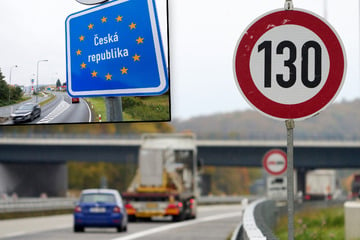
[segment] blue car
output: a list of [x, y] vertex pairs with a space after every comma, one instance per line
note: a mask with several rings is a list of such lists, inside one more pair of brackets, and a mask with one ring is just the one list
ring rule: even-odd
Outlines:
[[85, 229], [85, 227], [115, 227], [118, 232], [123, 232], [127, 231], [127, 227], [128, 219], [126, 211], [121, 196], [117, 190], [111, 189], [87, 189], [82, 191], [80, 198], [80, 200], [77, 204], [74, 210], [74, 224], [73, 228], [74, 232], [83, 232]]

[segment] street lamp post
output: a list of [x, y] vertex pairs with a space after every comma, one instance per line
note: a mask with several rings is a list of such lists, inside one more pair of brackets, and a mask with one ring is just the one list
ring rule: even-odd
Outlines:
[[19, 67], [17, 65], [13, 65], [10, 70], [9, 81], [9, 94], [8, 99], [10, 105], [10, 91], [11, 81], [12, 71], [13, 69]]
[[36, 82], [37, 80], [36, 85], [36, 103], [38, 103], [38, 82], [39, 68], [39, 63], [42, 62], [46, 62], [49, 60], [38, 60], [37, 63], [37, 67]]
[[[8, 101], [10, 106], [10, 101], [11, 87], [11, 83], [12, 71], [13, 69], [18, 67], [17, 65], [13, 65], [10, 69], [9, 82], [9, 92]], [[10, 107], [10, 116], [12, 112], [12, 107]]]

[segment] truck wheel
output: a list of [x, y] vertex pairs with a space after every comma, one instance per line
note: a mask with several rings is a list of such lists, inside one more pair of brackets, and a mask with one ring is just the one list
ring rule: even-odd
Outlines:
[[76, 225], [74, 225], [73, 230], [75, 232], [84, 232], [84, 227]]
[[177, 222], [184, 221], [185, 220], [185, 216], [184, 212], [182, 212], [178, 215], [173, 215], [172, 220], [173, 222]]
[[128, 217], [128, 221], [131, 222], [136, 222], [137, 220], [136, 216], [134, 215], [129, 215]]

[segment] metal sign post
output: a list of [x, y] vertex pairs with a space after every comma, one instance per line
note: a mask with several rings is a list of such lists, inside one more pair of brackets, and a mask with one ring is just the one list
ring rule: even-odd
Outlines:
[[293, 141], [293, 129], [295, 128], [295, 124], [294, 120], [286, 120], [285, 122], [287, 130], [287, 189], [288, 211], [288, 240], [294, 240], [294, 177], [293, 170], [294, 166], [293, 151], [294, 146]]
[[294, 8], [292, 0], [285, 0], [284, 9], [271, 11], [254, 20], [244, 31], [237, 44], [234, 56], [234, 75], [237, 86], [247, 102], [262, 114], [275, 119], [285, 121], [287, 130], [287, 162], [288, 228], [288, 240], [294, 240], [294, 182], [293, 137], [294, 121], [307, 119], [318, 114], [330, 104], [335, 99], [341, 88], [345, 79], [346, 65], [345, 49], [337, 33], [327, 21], [313, 13], [303, 10]]

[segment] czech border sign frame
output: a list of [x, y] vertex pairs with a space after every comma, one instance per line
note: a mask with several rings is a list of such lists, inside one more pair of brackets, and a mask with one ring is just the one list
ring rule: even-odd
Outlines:
[[160, 95], [166, 92], [169, 87], [168, 73], [157, 14], [154, 0], [116, 0], [69, 15], [66, 20], [66, 56], [67, 78], [67, 89], [70, 96], [77, 97], [114, 96], [141, 96]]
[[239, 90], [249, 104], [265, 115], [280, 120], [285, 120], [289, 119], [302, 120], [317, 114], [326, 107], [335, 99], [343, 84], [346, 70], [346, 57], [343, 45], [335, 30], [323, 19], [313, 13], [300, 9], [287, 10], [277, 9], [261, 16], [248, 26], [241, 36], [236, 46], [233, 61], [235, 81]]

